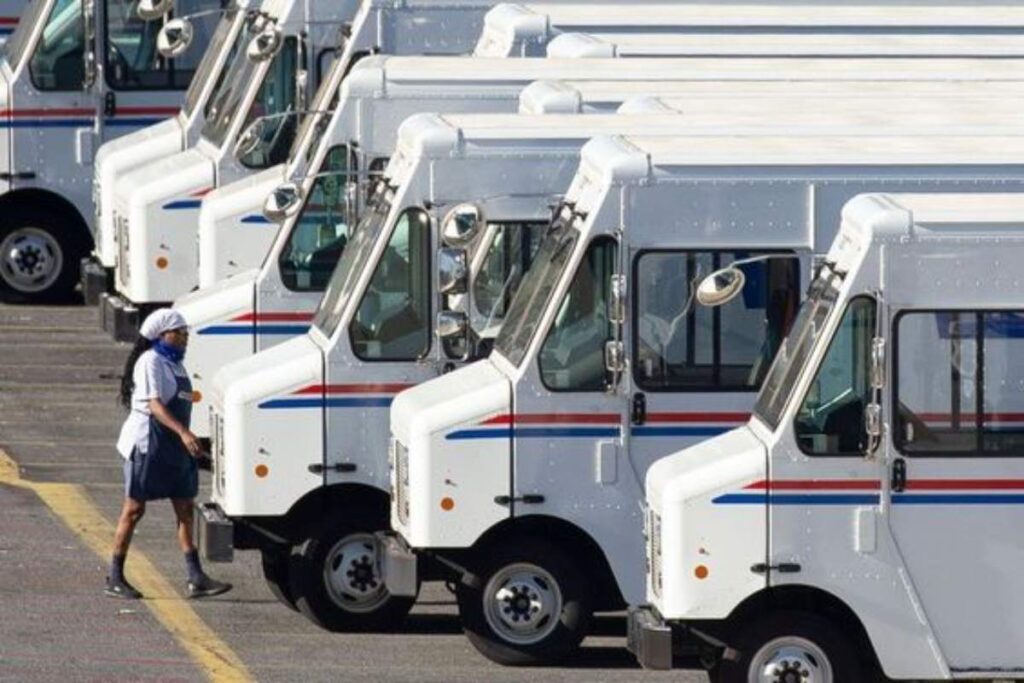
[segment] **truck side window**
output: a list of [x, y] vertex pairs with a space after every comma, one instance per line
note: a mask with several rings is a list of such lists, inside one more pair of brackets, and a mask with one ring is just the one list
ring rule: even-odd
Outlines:
[[607, 306], [611, 277], [615, 269], [617, 244], [611, 237], [598, 237], [589, 246], [578, 267], [540, 351], [539, 364], [542, 381], [547, 388], [553, 391], [600, 391], [605, 388], [607, 377], [604, 362], [604, 344], [612, 338], [612, 323], [608, 320]]
[[296, 73], [298, 57], [298, 41], [294, 38], [286, 38], [284, 44], [271, 63], [247, 114], [241, 130], [245, 130], [256, 118], [268, 116], [262, 141], [256, 148], [239, 159], [245, 167], [258, 169], [266, 168], [286, 161], [298, 124], [298, 115], [280, 115], [294, 111], [296, 102]]
[[867, 437], [864, 425], [864, 410], [871, 398], [868, 369], [871, 343], [874, 336], [876, 307], [874, 299], [867, 297], [859, 297], [851, 300], [808, 389], [799, 407], [795, 421], [795, 431], [797, 442], [802, 451], [811, 455], [860, 455], [867, 449]]
[[786, 334], [799, 306], [799, 263], [794, 259], [782, 259], [740, 266], [747, 278], [742, 295], [724, 306], [711, 308], [701, 306], [693, 300], [696, 284], [711, 272], [753, 254], [729, 252], [656, 251], [640, 253], [634, 269], [635, 314], [634, 377], [638, 385], [648, 391], [722, 390], [755, 391], [759, 388], [782, 339]]
[[429, 352], [432, 333], [430, 310], [431, 291], [430, 228], [429, 218], [423, 209], [410, 208], [400, 216], [386, 248], [379, 261], [349, 329], [352, 346], [356, 355], [363, 360], [374, 361], [416, 360]]
[[354, 159], [347, 145], [338, 145], [328, 151], [311, 191], [279, 257], [279, 266], [283, 284], [292, 291], [323, 291], [348, 241], [352, 227], [348, 223], [352, 216], [346, 201], [346, 184], [356, 179], [347, 173], [355, 169]]
[[[119, 90], [186, 89], [189, 84], [202, 56], [204, 47], [210, 44], [219, 15], [207, 15], [193, 19], [193, 45], [178, 58], [171, 60], [163, 58], [156, 50], [157, 35], [162, 25], [161, 21], [144, 21], [136, 15], [137, 0], [106, 0], [106, 37], [105, 74], [110, 87]], [[176, 3], [175, 14], [181, 16], [205, 9], [195, 0]]]
[[81, 0], [57, 0], [54, 4], [32, 55], [29, 66], [31, 78], [35, 87], [42, 91], [74, 91], [81, 90], [84, 83], [85, 29]]
[[1013, 311], [951, 311], [906, 312], [897, 318], [894, 398], [895, 428], [894, 439], [899, 450], [908, 455], [949, 456], [1024, 456], [1024, 365], [1019, 360], [1024, 352], [1024, 313]]

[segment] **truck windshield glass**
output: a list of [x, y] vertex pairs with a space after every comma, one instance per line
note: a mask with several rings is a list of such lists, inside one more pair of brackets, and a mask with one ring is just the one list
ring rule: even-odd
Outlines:
[[383, 179], [376, 185], [365, 212], [352, 234], [331, 277], [323, 298], [313, 320], [313, 324], [327, 336], [332, 336], [339, 324], [344, 306], [352, 294], [363, 265], [368, 261], [373, 248], [383, 232], [394, 196], [394, 188], [389, 187]]
[[256, 118], [265, 117], [266, 124], [260, 143], [256, 148], [238, 160], [247, 168], [262, 169], [286, 161], [293, 137], [298, 126], [299, 115], [295, 111], [297, 99], [297, 83], [298, 41], [293, 38], [286, 38], [282, 48], [275, 56], [239, 130], [245, 130]]
[[807, 300], [802, 305], [790, 332], [781, 344], [759, 394], [753, 413], [773, 430], [778, 426], [784, 408], [799, 375], [835, 303], [842, 277], [834, 272], [829, 265], [825, 265], [809, 287]]
[[354, 170], [347, 144], [333, 148], [328, 152], [301, 212], [297, 218], [279, 258], [279, 267], [283, 283], [287, 288], [297, 291], [323, 291], [350, 237], [350, 227], [354, 217], [354, 207], [350, 205], [358, 195], [348, 187], [357, 179], [348, 172]]
[[310, 109], [314, 112], [303, 117], [288, 154], [289, 166], [304, 153], [306, 162], [312, 159], [316, 151], [320, 140], [330, 123], [332, 116], [329, 112], [334, 110], [338, 104], [340, 96], [340, 89], [331, 77], [338, 66], [336, 59], [328, 71], [328, 76], [321, 81]]
[[12, 70], [16, 70], [24, 58], [27, 51], [32, 32], [37, 25], [46, 7], [46, 0], [32, 0], [21, 13], [16, 29], [2, 48], [2, 54], [7, 60]]
[[220, 83], [208, 102], [206, 110], [206, 119], [202, 132], [203, 137], [218, 147], [223, 143], [228, 133], [233, 115], [238, 111], [255, 72], [259, 64], [247, 58], [245, 48], [255, 35], [253, 23], [247, 21], [242, 31], [239, 32], [233, 51], [232, 59], [228, 62], [219, 77]]
[[81, 0], [56, 0], [37, 43], [29, 64], [31, 79], [37, 89], [45, 91], [76, 91], [83, 87], [85, 74], [84, 65], [85, 46], [84, 19]]
[[548, 228], [535, 257], [533, 264], [510, 303], [504, 323], [495, 343], [495, 350], [516, 366], [523, 361], [526, 351], [555, 288], [570, 259], [579, 236], [578, 232], [572, 225], [575, 215], [569, 206], [563, 205]]
[[487, 251], [483, 261], [478, 270], [473, 276], [471, 326], [475, 334], [481, 338], [493, 338], [499, 329], [510, 304], [537, 250], [546, 224], [518, 222], [493, 223], [487, 227], [492, 237], [486, 245]]
[[[213, 76], [213, 71], [223, 49], [234, 27], [239, 14], [238, 8], [233, 3], [231, 8], [224, 14], [218, 23], [208, 47], [202, 51], [202, 57], [187, 89], [183, 108], [186, 116], [190, 117], [193, 114], [206, 81]], [[223, 81], [224, 74], [231, 63], [238, 49], [238, 39], [245, 31], [239, 31], [221, 68], [220, 72], [216, 77], [216, 86], [210, 95], [211, 99], [216, 96], [217, 88]], [[202, 49], [201, 46], [192, 45], [189, 49]]]
[[873, 298], [862, 296], [851, 300], [834, 335], [828, 342], [828, 350], [816, 372], [798, 409], [794, 423], [794, 430], [798, 446], [805, 453], [818, 456], [837, 455], [861, 455], [868, 450], [868, 438], [865, 426], [865, 410], [871, 399], [869, 372], [871, 343], [875, 333], [875, 302]]

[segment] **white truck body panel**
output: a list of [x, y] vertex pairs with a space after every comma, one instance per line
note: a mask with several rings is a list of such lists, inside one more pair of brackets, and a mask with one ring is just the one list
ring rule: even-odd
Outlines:
[[[979, 336], [1003, 372], [991, 382], [965, 375], [972, 386], [985, 382], [992, 396], [986, 403], [988, 432], [1012, 436], [1019, 428], [1013, 416], [1021, 402], [1017, 394], [998, 390], [1021, 371], [1006, 353], [1018, 337], [1021, 296], [1010, 267], [1024, 247], [1024, 195], [867, 195], [851, 200], [841, 212], [842, 224], [826, 258], [840, 274], [837, 303], [827, 312], [819, 335], [783, 391], [776, 428], [756, 417], [745, 427], [662, 459], [647, 472], [647, 501], [651, 517], [660, 519], [661, 574], [657, 589], [649, 584], [648, 599], [669, 623], [727, 615], [733, 606], [764, 588], [728, 568], [746, 562], [755, 548], [769, 566], [780, 560], [800, 566], [799, 574], [770, 573], [771, 586], [802, 585], [834, 595], [862, 622], [884, 671], [890, 678], [1021, 678], [1020, 617], [1024, 612], [1018, 573], [1004, 571], [1017, 557], [1016, 531], [1022, 520], [1019, 489], [1024, 466], [1007, 452], [961, 455], [955, 449], [938, 458], [903, 450], [897, 416], [888, 413], [897, 400], [909, 415], [930, 404], [942, 410], [951, 335]], [[887, 347], [886, 380], [880, 398], [887, 428], [873, 457], [851, 451], [823, 459], [799, 447], [793, 421], [815, 379], [850, 300], [881, 292], [879, 331]], [[942, 311], [984, 312], [993, 317], [982, 337], [978, 326], [942, 328]], [[927, 323], [908, 352], [899, 352], [899, 333], [916, 334], [902, 325], [914, 314]], [[698, 537], [710, 572], [706, 581], [695, 580], [693, 548]], [[925, 417], [937, 437], [952, 435], [947, 417]], [[907, 465], [906, 483], [898, 488], [891, 471], [899, 460]], [[742, 463], [727, 472], [723, 463]], [[707, 476], [693, 478], [700, 467]]]
[[[625, 234], [620, 265], [629, 282], [629, 263], [645, 250], [795, 251], [803, 256], [800, 270], [806, 274], [812, 254], [822, 253], [838, 228], [831, 218], [848, 199], [862, 192], [910, 189], [944, 191], [1017, 191], [1024, 179], [1024, 166], [1012, 163], [1024, 150], [1020, 139], [951, 136], [871, 138], [837, 134], [833, 137], [703, 137], [594, 139], [584, 148], [579, 171], [566, 197], [581, 234], [566, 267], [558, 272], [548, 303], [528, 316], [538, 322], [522, 348], [519, 364], [501, 363], [507, 319], [490, 362], [507, 370], [514, 410], [503, 422], [514, 426], [497, 430], [488, 425], [489, 412], [467, 431], [465, 411], [452, 407], [460, 416], [460, 425], [432, 425], [431, 445], [473, 439], [478, 457], [492, 442], [496, 461], [511, 439], [514, 477], [512, 496], [541, 495], [542, 502], [517, 509], [522, 515], [546, 515], [568, 521], [596, 541], [603, 550], [624, 597], [635, 605], [643, 599], [641, 483], [649, 465], [683, 443], [694, 443], [746, 421], [754, 397], [750, 390], [646, 392], [646, 411], [652, 421], [631, 426], [629, 409], [635, 376], [628, 379], [614, 392], [558, 392], [546, 388], [536, 361], [589, 239]], [[467, 534], [470, 522], [459, 525], [459, 537], [449, 533], [457, 510], [443, 512], [434, 500], [410, 508], [409, 519], [425, 516], [444, 519], [446, 524], [402, 520], [392, 508], [392, 525], [415, 548], [466, 547], [488, 530], [493, 511], [473, 511], [482, 522]], [[446, 451], [418, 451], [406, 444], [410, 461], [429, 461], [423, 468], [432, 472], [434, 460], [448, 467]], [[392, 414], [395, 435], [409, 429], [397, 421], [418, 419], [407, 412]], [[430, 391], [429, 383], [395, 399], [396, 411], [420, 391]], [[409, 535], [422, 528], [437, 531], [429, 538]], [[421, 485], [414, 478], [408, 484], [411, 492]], [[421, 434], [412, 434], [413, 442], [422, 444]]]

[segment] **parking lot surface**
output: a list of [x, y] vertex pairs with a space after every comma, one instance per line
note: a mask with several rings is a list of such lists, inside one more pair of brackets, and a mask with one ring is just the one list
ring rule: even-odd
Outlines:
[[[127, 346], [113, 343], [98, 329], [94, 309], [82, 307], [0, 307], [0, 507], [5, 511], [0, 526], [0, 681], [192, 681], [196, 680], [321, 681], [594, 681], [695, 682], [707, 680], [700, 671], [652, 672], [640, 670], [624, 646], [624, 620], [621, 615], [600, 616], [579, 657], [560, 668], [522, 670], [498, 667], [477, 654], [461, 632], [453, 598], [442, 585], [426, 585], [419, 602], [400, 633], [355, 635], [326, 633], [278, 603], [264, 583], [257, 554], [240, 552], [232, 564], [206, 566], [211, 575], [235, 583], [233, 592], [201, 603], [182, 600], [185, 567], [173, 537], [173, 515], [167, 502], [151, 505], [137, 532], [127, 564], [127, 576], [151, 598], [137, 602], [112, 600], [102, 595], [110, 537], [122, 498], [121, 462], [113, 446], [124, 414], [114, 401]], [[204, 472], [200, 497], [205, 498], [209, 479]]]

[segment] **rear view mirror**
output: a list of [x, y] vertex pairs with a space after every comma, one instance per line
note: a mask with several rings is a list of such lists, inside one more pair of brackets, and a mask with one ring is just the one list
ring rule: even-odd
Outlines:
[[451, 247], [463, 247], [470, 243], [483, 229], [485, 222], [483, 213], [481, 208], [473, 204], [466, 203], [457, 205], [448, 212], [443, 219], [441, 229], [442, 240]]
[[604, 355], [605, 369], [614, 376], [621, 374], [625, 369], [624, 346], [623, 341], [610, 340], [605, 343], [604, 350]]
[[878, 439], [881, 435], [882, 430], [881, 423], [881, 406], [876, 403], [871, 403], [865, 408], [864, 417], [864, 421], [865, 431], [868, 437], [872, 440]]
[[881, 390], [885, 384], [885, 339], [880, 337], [876, 337], [872, 339], [871, 354], [870, 377], [871, 387], [876, 390]]
[[302, 198], [300, 188], [294, 183], [288, 182], [274, 189], [267, 197], [264, 203], [263, 212], [264, 216], [271, 221], [279, 223], [297, 214], [301, 205]]
[[439, 288], [440, 293], [444, 295], [461, 294], [467, 292], [468, 276], [467, 254], [464, 250], [447, 247], [442, 247], [438, 252], [438, 266]]
[[436, 329], [436, 333], [440, 339], [450, 339], [459, 336], [464, 336], [468, 329], [468, 320], [465, 313], [453, 311], [440, 311], [437, 316]]
[[149, 21], [158, 19], [170, 12], [173, 8], [173, 0], [140, 0], [136, 12], [138, 17], [145, 21]]
[[626, 280], [624, 275], [612, 275], [610, 293], [608, 304], [608, 318], [612, 323], [620, 324], [624, 322], [625, 318]]
[[261, 116], [252, 121], [252, 123], [244, 129], [240, 135], [234, 147], [234, 152], [236, 159], [241, 159], [251, 154], [260, 147], [267, 132], [267, 118]]
[[266, 61], [273, 57], [280, 49], [283, 44], [283, 35], [280, 29], [273, 23], [269, 21], [253, 38], [248, 45], [246, 52], [247, 56], [251, 61], [258, 62]]
[[185, 18], [174, 18], [165, 23], [159, 32], [157, 38], [157, 49], [164, 58], [174, 58], [182, 54], [190, 45], [194, 37], [194, 28], [191, 22]]
[[736, 297], [743, 288], [745, 281], [745, 274], [739, 269], [731, 266], [713, 272], [701, 281], [696, 290], [696, 297], [699, 303], [704, 306], [713, 307], [724, 305]]

